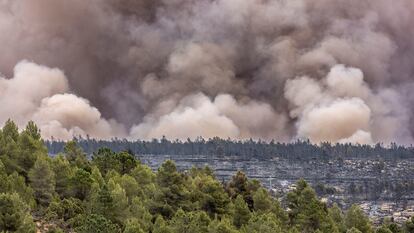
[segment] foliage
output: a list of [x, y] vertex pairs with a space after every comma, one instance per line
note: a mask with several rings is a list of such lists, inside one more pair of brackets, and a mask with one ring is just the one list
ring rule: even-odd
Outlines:
[[29, 211], [29, 208], [16, 193], [11, 194], [9, 193], [2, 193], [0, 196], [0, 231], [4, 232], [13, 232], [28, 233], [35, 232], [35, 226]]
[[[149, 154], [154, 155], [163, 155], [167, 154], [182, 155], [212, 155], [231, 156], [248, 157], [252, 156], [259, 157], [272, 157], [276, 155], [294, 160], [297, 158], [308, 160], [322, 157], [326, 155], [337, 158], [341, 158], [345, 159], [350, 157], [357, 158], [378, 158], [379, 155], [382, 159], [396, 158], [414, 158], [414, 153], [413, 146], [401, 146], [394, 143], [387, 145], [379, 143], [375, 145], [353, 144], [350, 143], [344, 144], [337, 143], [333, 144], [326, 142], [319, 145], [313, 144], [306, 140], [304, 141], [299, 140], [294, 142], [287, 143], [271, 141], [270, 142], [250, 139], [246, 140], [240, 140], [222, 139], [217, 137], [206, 139], [200, 137], [194, 140], [189, 139], [185, 141], [176, 140], [172, 141], [165, 138], [148, 141], [137, 140], [135, 141], [128, 141], [124, 139], [101, 140], [80, 138], [76, 139], [77, 144], [88, 154], [92, 154], [100, 148], [108, 148], [114, 152], [129, 151], [134, 154], [145, 155]], [[63, 152], [65, 143], [61, 141], [45, 141], [50, 153], [55, 154]]]
[[414, 216], [412, 217], [406, 222], [405, 227], [406, 232], [410, 233], [414, 233]]
[[102, 215], [90, 214], [92, 215], [85, 216], [85, 218], [82, 222], [80, 226], [76, 228], [76, 232], [79, 233], [92, 233], [90, 232], [99, 233], [116, 233], [120, 232], [120, 230], [118, 226], [107, 219], [103, 216]]
[[[280, 200], [271, 195], [258, 181], [250, 179], [240, 170], [227, 182], [218, 181], [210, 168], [193, 168], [188, 171], [180, 171], [173, 161], [167, 160], [155, 172], [140, 162], [130, 151], [156, 152], [189, 153], [195, 150], [199, 153], [216, 153], [216, 145], [220, 150], [220, 154], [230, 154], [245, 155], [247, 149], [252, 154], [260, 153], [264, 155], [278, 151], [295, 154], [307, 150], [319, 151], [307, 142], [297, 142], [297, 147], [272, 142], [268, 144], [254, 141], [240, 142], [231, 142], [215, 138], [207, 141], [201, 138], [194, 142], [170, 142], [166, 140], [150, 142], [136, 142], [139, 147], [125, 148], [128, 143], [116, 141], [118, 146], [113, 150], [106, 147], [95, 147], [98, 142], [75, 139], [64, 144], [56, 156], [48, 156], [38, 128], [33, 122], [29, 122], [26, 128], [20, 132], [15, 123], [9, 119], [0, 132], [0, 214], [0, 232], [35, 232], [34, 216], [37, 221], [50, 223], [49, 232], [106, 233], [283, 233], [414, 233], [414, 219], [410, 219], [403, 227], [391, 222], [386, 222], [380, 227], [376, 229], [361, 209], [355, 205], [350, 207], [345, 214], [335, 205], [330, 207], [319, 199], [316, 193], [308, 183], [303, 180], [298, 181], [295, 188]], [[316, 189], [322, 193], [331, 193], [335, 191], [320, 185]], [[52, 152], [59, 143], [45, 142]], [[331, 147], [323, 144], [324, 150], [329, 151]], [[405, 153], [403, 149], [397, 147], [393, 149]], [[342, 153], [340, 145], [335, 153]], [[89, 148], [94, 148], [92, 157], [88, 156], [92, 154]], [[85, 143], [90, 143], [88, 148], [83, 147]], [[384, 150], [377, 146], [377, 152]], [[372, 148], [362, 148], [369, 152]], [[347, 150], [354, 147], [347, 145]]]
[[352, 205], [348, 211], [347, 212], [345, 218], [345, 223], [347, 228], [354, 228], [358, 229], [362, 233], [369, 233], [373, 232], [373, 230], [370, 222], [368, 218], [363, 212], [357, 205]]
[[54, 194], [55, 188], [55, 175], [47, 159], [43, 157], [38, 157], [33, 167], [29, 172], [29, 176], [30, 184], [34, 191], [34, 195], [37, 203], [41, 205], [46, 206], [51, 202]]
[[247, 204], [241, 195], [238, 195], [236, 199], [235, 200], [234, 206], [233, 223], [235, 226], [239, 228], [244, 225], [249, 221], [250, 217], [251, 214]]

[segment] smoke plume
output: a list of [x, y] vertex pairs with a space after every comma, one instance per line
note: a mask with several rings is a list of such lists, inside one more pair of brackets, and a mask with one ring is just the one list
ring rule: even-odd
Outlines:
[[125, 129], [114, 120], [109, 120], [103, 119], [99, 110], [91, 106], [88, 100], [69, 93], [68, 82], [62, 71], [41, 66], [25, 61], [18, 63], [14, 69], [14, 76], [10, 79], [0, 78], [0, 105], [4, 107], [0, 109], [0, 121], [4, 122], [10, 117], [20, 125], [26, 124], [29, 120], [34, 120], [39, 126], [43, 135], [48, 138], [54, 137], [64, 139], [69, 139], [75, 135], [89, 135], [93, 137], [108, 138], [125, 135]]
[[243, 139], [250, 138], [287, 141], [299, 138], [308, 139], [316, 143], [325, 141], [358, 143], [395, 142], [412, 144], [414, 95], [412, 91], [414, 72], [414, 29], [414, 2], [410, 0], [218, 0], [23, 0], [19, 1], [5, 0], [0, 2], [0, 103], [0, 124], [11, 117], [21, 126], [31, 119], [38, 123], [45, 137], [69, 139], [75, 135], [88, 135], [99, 138], [124, 137], [135, 139], [149, 139], [163, 136], [182, 139], [195, 138], [199, 136]]

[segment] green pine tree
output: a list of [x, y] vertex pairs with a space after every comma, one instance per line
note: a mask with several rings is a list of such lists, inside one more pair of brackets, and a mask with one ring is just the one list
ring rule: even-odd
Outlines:
[[34, 191], [34, 195], [37, 202], [38, 203], [43, 206], [47, 206], [51, 202], [53, 197], [55, 193], [55, 175], [49, 163], [48, 159], [42, 156], [37, 159], [35, 164], [33, 168], [29, 172], [29, 176], [30, 184]]
[[19, 196], [18, 194], [14, 193], [13, 194], [7, 193], [0, 193], [0, 231], [3, 232], [33, 233], [35, 233], [35, 225], [30, 214], [29, 208]]
[[247, 204], [241, 195], [238, 195], [235, 200], [234, 204], [234, 208], [233, 223], [237, 228], [239, 228], [244, 225], [249, 221], [250, 217], [251, 214]]

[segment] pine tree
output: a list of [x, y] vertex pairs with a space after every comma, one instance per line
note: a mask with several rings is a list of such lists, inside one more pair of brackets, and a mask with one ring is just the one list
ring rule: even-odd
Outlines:
[[328, 210], [329, 215], [333, 221], [336, 225], [339, 231], [341, 232], [345, 232], [346, 230], [345, 222], [344, 221], [344, 217], [342, 211], [338, 206], [336, 203]]
[[347, 231], [345, 232], [348, 233], [360, 233], [362, 232], [357, 229], [358, 228], [353, 227]]
[[152, 222], [153, 217], [143, 203], [139, 197], [135, 197], [132, 201], [130, 207], [131, 215], [134, 219], [140, 223], [140, 227], [146, 232], [149, 232], [153, 225]]
[[84, 168], [88, 166], [88, 161], [85, 154], [81, 148], [78, 145], [76, 141], [72, 140], [72, 141], [67, 142], [64, 147], [64, 153], [67, 159], [71, 164], [75, 164], [79, 167]]
[[176, 167], [174, 162], [167, 160], [159, 167], [156, 179], [158, 187], [157, 194], [156, 192], [155, 196], [152, 209], [159, 213], [168, 218], [172, 217], [173, 213], [180, 208], [188, 210], [191, 204], [189, 201], [189, 193], [185, 185], [185, 177], [177, 171]]
[[281, 226], [280, 227], [280, 222], [274, 214], [270, 213], [263, 214], [255, 213], [250, 219], [247, 224], [243, 230], [243, 232], [250, 233], [281, 233], [283, 232]]
[[249, 221], [250, 217], [250, 211], [246, 203], [241, 195], [238, 195], [235, 200], [234, 207], [233, 224], [237, 227], [239, 228], [244, 225]]
[[6, 139], [10, 139], [14, 141], [15, 142], [17, 142], [19, 135], [18, 128], [16, 124], [10, 119], [8, 119], [5, 123], [5, 124], [2, 131], [3, 135]]
[[154, 225], [152, 233], [173, 233], [173, 232], [168, 226], [166, 222], [163, 218], [163, 217], [159, 215], [156, 219]]
[[27, 176], [28, 171], [32, 168], [38, 157], [47, 155], [47, 151], [40, 137], [40, 132], [37, 127], [33, 122], [29, 122], [25, 130], [19, 135], [18, 142], [19, 151], [18, 162], [19, 165], [22, 170], [22, 175]]
[[387, 228], [389, 227], [383, 226], [379, 227], [375, 232], [376, 233], [394, 233], [389, 229]]
[[113, 216], [107, 216], [109, 217], [107, 218], [116, 223], [121, 223], [128, 217], [129, 213], [129, 205], [125, 190], [118, 184], [117, 184], [111, 180], [108, 183], [108, 188], [110, 189], [110, 193], [113, 201], [112, 210], [111, 209], [112, 214], [111, 215]]
[[56, 185], [55, 189], [61, 198], [68, 197], [70, 193], [71, 185], [71, 180], [74, 175], [74, 170], [71, 166], [69, 162], [64, 156], [60, 155], [59, 155], [52, 160], [52, 167], [55, 174], [55, 179]]
[[29, 121], [25, 129], [25, 132], [36, 141], [40, 141], [41, 139], [40, 129], [37, 126], [33, 121]]
[[373, 231], [371, 225], [371, 224], [368, 218], [363, 212], [357, 205], [352, 205], [348, 210], [345, 217], [345, 224], [348, 229], [353, 228], [353, 227], [357, 229], [363, 233], [372, 233]]
[[330, 217], [325, 203], [323, 203], [318, 199], [314, 190], [303, 180], [298, 180], [296, 189], [292, 192], [288, 193], [287, 197], [288, 205], [290, 209], [289, 214], [291, 225], [300, 228], [304, 232], [313, 232], [319, 230], [325, 233], [333, 233], [338, 231], [333, 221]]
[[35, 227], [34, 223], [30, 214], [29, 208], [16, 193], [12, 194], [6, 193], [0, 193], [0, 232], [8, 232], [31, 233], [35, 233]]
[[9, 186], [8, 182], [5, 182], [6, 181], [8, 180], [8, 176], [6, 170], [6, 169], [2, 161], [0, 159], [0, 180], [3, 181], [3, 182], [0, 182], [0, 193], [6, 192], [9, 191]]
[[100, 189], [100, 190], [98, 194], [96, 202], [94, 206], [93, 205], [94, 212], [100, 214], [109, 218], [112, 218], [113, 216], [112, 209], [113, 211], [114, 205], [114, 201], [111, 195], [111, 193], [106, 184]]
[[7, 173], [9, 174], [14, 172], [18, 172], [20, 174], [27, 176], [27, 172], [20, 165], [20, 160], [19, 162], [20, 154], [20, 149], [18, 143], [18, 139], [19, 135], [17, 126], [12, 120], [8, 120], [5, 124], [0, 134], [0, 157]]
[[94, 181], [89, 172], [81, 168], [77, 168], [74, 173], [73, 177], [70, 178], [71, 186], [72, 195], [77, 198], [81, 200], [85, 200], [89, 195], [92, 188], [92, 185]]
[[25, 180], [23, 176], [19, 175], [17, 172], [13, 172], [12, 174], [8, 176], [7, 180], [2, 180], [5, 181], [3, 182], [8, 184], [8, 192], [13, 193], [17, 193], [21, 197], [23, 201], [29, 205], [30, 207], [34, 207], [36, 203], [34, 199], [34, 192], [32, 188], [27, 185]]
[[270, 210], [272, 206], [272, 200], [268, 193], [264, 188], [261, 188], [255, 192], [253, 196], [254, 205], [254, 209], [255, 211], [266, 212]]
[[38, 203], [43, 206], [47, 206], [51, 201], [55, 192], [55, 175], [47, 159], [43, 157], [39, 157], [36, 161], [33, 168], [29, 172], [29, 176], [30, 184], [34, 191], [35, 198]]
[[123, 232], [124, 233], [144, 233], [149, 231], [144, 231], [141, 226], [140, 222], [136, 219], [129, 219], [126, 223], [125, 228]]
[[115, 224], [101, 215], [93, 214], [89, 214], [91, 215], [87, 215], [85, 219], [83, 219], [81, 225], [79, 226], [75, 229], [77, 233], [119, 233], [120, 231], [119, 227]]
[[208, 231], [210, 233], [239, 233], [239, 232], [235, 227], [230, 220], [226, 218], [222, 218], [221, 220], [216, 219], [209, 224]]
[[192, 192], [192, 199], [199, 204], [199, 208], [207, 212], [210, 217], [218, 216], [219, 217], [229, 212], [229, 206], [230, 200], [228, 195], [225, 191], [221, 183], [219, 182], [211, 176], [203, 174], [199, 174], [193, 178], [192, 183], [193, 187], [191, 188]]
[[406, 232], [410, 233], [414, 233], [414, 216], [410, 218], [405, 224], [405, 228]]

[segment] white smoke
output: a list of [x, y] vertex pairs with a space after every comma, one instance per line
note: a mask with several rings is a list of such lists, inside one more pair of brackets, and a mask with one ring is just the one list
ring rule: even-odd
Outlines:
[[[405, 109], [399, 96], [396, 92], [391, 89], [383, 89], [376, 93], [369, 89], [368, 85], [364, 81], [363, 71], [355, 68], [348, 68], [343, 65], [334, 65], [324, 80], [317, 81], [308, 77], [300, 77], [286, 82], [285, 91], [285, 96], [289, 101], [293, 107], [291, 110], [291, 116], [297, 119], [297, 136], [300, 138], [307, 138], [316, 143], [325, 141], [347, 143], [366, 143], [370, 144], [376, 141], [381, 141], [390, 142], [394, 139], [408, 136], [402, 132], [395, 130], [398, 122], [407, 122], [407, 114], [400, 114], [402, 109]], [[385, 93], [392, 96], [383, 98]], [[388, 100], [398, 100], [391, 104]]]
[[[362, 131], [368, 131], [371, 117], [371, 112], [368, 106], [360, 99], [356, 98], [350, 99], [337, 99], [331, 103], [314, 106], [305, 111], [298, 122], [298, 136], [304, 138], [308, 138], [313, 142], [321, 142], [325, 141], [336, 142], [340, 141], [344, 142], [348, 142], [348, 138], [355, 139], [354, 135]], [[364, 143], [372, 143], [371, 135], [368, 133], [365, 138], [357, 142]]]
[[4, 123], [9, 118], [13, 119], [22, 127], [30, 120], [34, 120], [38, 125], [41, 130], [42, 136], [46, 138], [54, 137], [67, 140], [80, 135], [84, 136], [89, 135], [93, 137], [105, 138], [109, 138], [117, 136], [125, 136], [123, 127], [114, 120], [107, 120], [102, 117], [98, 109], [91, 106], [88, 100], [69, 93], [68, 83], [63, 72], [58, 69], [53, 69], [26, 61], [22, 61], [16, 65], [13, 76], [10, 80], [0, 76], [0, 106], [0, 122]]
[[[257, 138], [261, 137], [266, 139], [275, 138], [281, 139], [287, 134], [284, 130], [286, 123], [286, 118], [282, 115], [275, 113], [270, 105], [253, 101], [247, 101], [244, 103], [239, 103], [231, 96], [227, 94], [221, 94], [217, 96], [212, 100], [202, 93], [187, 96], [174, 106], [169, 106], [172, 110], [165, 111], [165, 106], [172, 103], [164, 103], [159, 106], [157, 113], [147, 116], [141, 124], [134, 126], [131, 130], [131, 137], [149, 139], [165, 136], [172, 139], [194, 139], [200, 136], [207, 138], [217, 137], [226, 138], [247, 138], [252, 137]], [[268, 126], [271, 122], [271, 127]]]
[[68, 84], [63, 72], [57, 69], [51, 69], [31, 63], [26, 61], [22, 61], [14, 67], [14, 76], [11, 80], [4, 77], [0, 77], [0, 105], [2, 106], [0, 109], [0, 121], [4, 122], [7, 118], [11, 118], [19, 122], [29, 119], [36, 110], [40, 104], [42, 99], [58, 93], [62, 93], [68, 90]]
[[131, 129], [131, 136], [137, 138], [146, 138], [144, 139], [158, 138], [164, 135], [170, 138], [177, 138], [182, 139], [191, 138], [193, 139], [199, 136], [210, 137], [218, 136], [224, 138], [230, 137], [233, 138], [239, 134], [239, 130], [232, 120], [222, 114], [216, 106], [211, 102], [209, 98], [202, 94], [196, 94], [198, 95], [189, 96], [181, 100], [180, 102], [172, 111], [165, 115], [159, 116], [148, 116], [144, 118], [144, 122], [136, 126]]
[[[288, 140], [288, 118], [284, 113], [276, 112], [271, 105], [245, 97], [237, 100], [230, 94], [218, 94], [212, 99], [202, 93], [188, 95], [183, 98], [178, 96], [159, 102], [141, 123], [133, 126], [128, 134], [125, 126], [112, 119], [104, 119], [98, 109], [90, 105], [88, 100], [71, 93], [65, 74], [61, 70], [49, 68], [25, 60], [16, 65], [12, 79], [0, 78], [0, 103], [3, 107], [0, 111], [0, 121], [4, 122], [9, 118], [13, 118], [22, 127], [31, 119], [37, 122], [45, 138], [69, 139], [78, 135], [101, 138], [122, 137], [149, 139], [165, 136], [172, 139], [194, 139], [200, 136], [208, 138], [216, 137], [241, 139], [254, 138]], [[306, 76], [286, 81], [285, 97], [290, 103], [290, 117], [296, 120], [296, 135], [300, 138], [306, 138], [316, 143], [326, 141], [346, 143], [372, 143], [379, 140], [389, 142], [396, 138], [409, 138], [409, 132], [398, 130], [408, 119], [400, 94], [391, 89], [382, 89], [375, 94], [367, 85], [361, 70], [354, 68], [348, 68], [343, 65], [335, 65], [323, 80], [316, 80]]]

